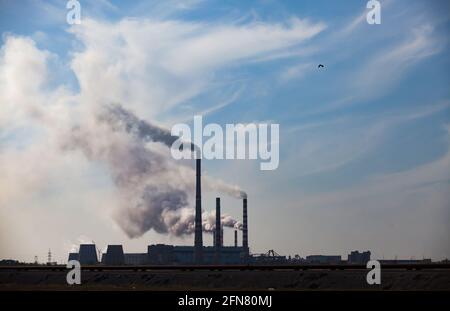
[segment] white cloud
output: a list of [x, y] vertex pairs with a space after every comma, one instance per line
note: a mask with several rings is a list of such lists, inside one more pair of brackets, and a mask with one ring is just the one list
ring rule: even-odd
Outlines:
[[25, 38], [21, 38], [7, 37], [0, 53], [0, 101], [2, 104], [0, 106], [0, 126], [4, 128], [6, 124], [17, 123], [18, 119], [23, 117], [23, 112], [32, 107], [36, 101], [42, 101], [43, 97], [41, 91], [47, 78], [47, 69], [46, 64], [49, 57], [49, 53], [37, 49], [31, 39]]
[[301, 63], [303, 64], [298, 64], [287, 68], [281, 73], [280, 78], [281, 82], [286, 82], [294, 79], [298, 79], [304, 76], [307, 72], [311, 71], [314, 67], [315, 66], [311, 63]]
[[163, 1], [153, 0], [139, 1], [131, 10], [131, 16], [143, 16], [151, 17], [157, 19], [165, 19], [172, 18], [176, 16], [181, 13], [200, 7], [206, 0], [167, 0]]
[[424, 24], [419, 26], [409, 26], [404, 33], [399, 34], [401, 39], [392, 44], [386, 48], [384, 46], [368, 56], [365, 61], [355, 67], [351, 66], [349, 70], [342, 74], [342, 79], [339, 83], [339, 87], [342, 93], [337, 99], [331, 102], [307, 112], [303, 115], [318, 115], [349, 107], [356, 104], [363, 104], [370, 100], [376, 99], [392, 92], [414, 67], [425, 60], [442, 51], [446, 40], [437, 34], [431, 24]]
[[[438, 183], [442, 183], [447, 184], [450, 180], [450, 125], [445, 126], [447, 145], [447, 152], [439, 158], [425, 164], [402, 171], [391, 173], [386, 173], [369, 177], [364, 183], [355, 185], [343, 190], [333, 192], [323, 193], [319, 195], [306, 196], [302, 198], [303, 205], [321, 205], [347, 203], [351, 202], [357, 199], [363, 200], [373, 196], [382, 197], [388, 194], [392, 194], [399, 193], [403, 191], [414, 191], [420, 188], [426, 188], [430, 185]], [[394, 122], [391, 126], [406, 120], [410, 120], [410, 116], [406, 116]], [[425, 116], [429, 113], [424, 113], [419, 116]]]
[[319, 23], [315, 24], [294, 18], [286, 25], [279, 24], [253, 23], [241, 25], [213, 24], [173, 21], [136, 20], [126, 19], [116, 23], [103, 23], [86, 19], [81, 26], [73, 27], [72, 30], [85, 48], [74, 55], [72, 66], [80, 83], [83, 95], [87, 100], [96, 102], [109, 101], [121, 101], [141, 115], [152, 118], [208, 90], [212, 82], [216, 79], [215, 73], [224, 68], [249, 61], [253, 58], [279, 52], [282, 49], [297, 45], [314, 36], [324, 29], [324, 25]]

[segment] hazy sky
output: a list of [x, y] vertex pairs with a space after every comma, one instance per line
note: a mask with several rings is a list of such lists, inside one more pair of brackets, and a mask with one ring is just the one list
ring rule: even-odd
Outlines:
[[[0, 257], [33, 261], [36, 254], [42, 262], [50, 247], [56, 260], [62, 261], [75, 243], [94, 241], [99, 248], [121, 243], [127, 252], [145, 252], [147, 245], [156, 243], [193, 244], [193, 235], [182, 238], [150, 231], [138, 238], [130, 239], [118, 224], [116, 211], [120, 200], [116, 185], [102, 157], [87, 158], [80, 150], [68, 151], [61, 147], [61, 134], [67, 128], [89, 123], [91, 111], [100, 104], [119, 103], [142, 119], [167, 128], [178, 122], [191, 123], [195, 114], [203, 114], [204, 122], [227, 123], [271, 122], [280, 124], [280, 165], [276, 171], [259, 171], [259, 161], [241, 160], [203, 161], [203, 169], [208, 175], [244, 189], [249, 195], [249, 236], [251, 252], [260, 253], [272, 249], [285, 255], [338, 254], [345, 256], [352, 250], [371, 250], [374, 258], [450, 258], [450, 61], [449, 53], [450, 7], [449, 1], [381, 1], [382, 25], [367, 25], [366, 20], [366, 1], [209, 1], [195, 0], [143, 1], [81, 0], [81, 25], [66, 24], [66, 1], [0, 1]], [[204, 210], [213, 210], [216, 196], [222, 196], [222, 211], [241, 219], [241, 202], [222, 193], [204, 192], [203, 202]], [[225, 230], [225, 244], [233, 244], [232, 230]], [[161, 180], [161, 184], [176, 183], [180, 177], [171, 175], [174, 180]], [[96, 145], [100, 147], [104, 137], [99, 134]], [[206, 244], [212, 244], [211, 235], [205, 235]], [[319, 62], [326, 67], [318, 70]]]

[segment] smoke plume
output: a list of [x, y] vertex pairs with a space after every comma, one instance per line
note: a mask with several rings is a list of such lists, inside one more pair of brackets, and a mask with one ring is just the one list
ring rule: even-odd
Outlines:
[[[152, 229], [159, 233], [168, 234], [179, 236], [194, 233], [194, 210], [188, 204], [194, 200], [190, 199], [195, 189], [195, 170], [190, 166], [175, 162], [170, 155], [170, 147], [177, 137], [171, 136], [169, 131], [141, 120], [118, 104], [103, 106], [94, 113], [94, 117], [81, 125], [70, 129], [63, 139], [63, 150], [81, 150], [90, 161], [98, 161], [105, 164], [117, 189], [121, 200], [119, 209], [115, 215], [115, 219], [119, 225], [130, 238], [138, 237]], [[237, 187], [206, 176], [203, 180], [206, 190], [214, 190], [238, 198], [244, 197], [245, 193]], [[205, 212], [203, 226], [204, 231], [209, 232], [214, 228], [214, 217]], [[223, 215], [223, 226], [234, 227], [239, 223], [228, 215]]]

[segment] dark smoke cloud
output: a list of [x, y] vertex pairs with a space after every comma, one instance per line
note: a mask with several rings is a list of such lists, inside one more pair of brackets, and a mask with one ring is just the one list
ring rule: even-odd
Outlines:
[[114, 130], [123, 130], [132, 135], [144, 141], [151, 141], [160, 142], [169, 147], [173, 144], [178, 137], [171, 135], [170, 131], [157, 126], [153, 125], [146, 121], [138, 118], [135, 115], [118, 104], [112, 104], [104, 107], [98, 118], [100, 122], [105, 122]]
[[[194, 233], [194, 209], [188, 206], [195, 189], [195, 171], [192, 167], [180, 164], [171, 158], [169, 150], [176, 137], [171, 136], [169, 131], [141, 120], [118, 104], [104, 106], [95, 113], [95, 117], [77, 127], [71, 129], [64, 140], [63, 149], [81, 150], [88, 159], [105, 163], [117, 189], [121, 200], [120, 207], [115, 216], [116, 221], [128, 236], [133, 238], [141, 236], [146, 232], [152, 229], [159, 233], [179, 236]], [[203, 177], [205, 189], [215, 190], [239, 198], [245, 196], [245, 192], [236, 187], [208, 177]], [[207, 212], [204, 216], [203, 229], [209, 233], [214, 227], [214, 221]], [[224, 226], [239, 228], [238, 222], [229, 216], [224, 215], [223, 220]]]
[[180, 210], [188, 205], [188, 195], [183, 191], [179, 189], [160, 189], [152, 187], [145, 187], [142, 198], [136, 201], [134, 206], [120, 210], [117, 219], [118, 222], [130, 237], [136, 237], [141, 235], [151, 229], [159, 233], [170, 233], [177, 235], [189, 234], [191, 231], [191, 219], [187, 222], [183, 220], [181, 216], [177, 218], [175, 215], [170, 218], [170, 212]]

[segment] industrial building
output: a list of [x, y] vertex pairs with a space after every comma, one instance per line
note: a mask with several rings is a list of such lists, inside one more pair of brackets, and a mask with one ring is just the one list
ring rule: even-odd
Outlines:
[[108, 245], [106, 254], [102, 256], [102, 263], [106, 264], [107, 265], [121, 265], [125, 264], [125, 257], [122, 245]]
[[[156, 265], [172, 264], [187, 265], [196, 264], [198, 259], [195, 246], [178, 246], [162, 244], [154, 244], [148, 246], [146, 253], [124, 253], [122, 245], [108, 245], [106, 253], [102, 254], [101, 263], [107, 265], [143, 265], [147, 264]], [[223, 246], [223, 228], [221, 225], [220, 198], [216, 198], [216, 228], [221, 228], [221, 230], [215, 230], [213, 235], [214, 241], [214, 246], [202, 246], [201, 253], [201, 264], [241, 264], [246, 263], [250, 260], [248, 247], [238, 246], [238, 231], [234, 230], [234, 246]], [[247, 211], [247, 199], [243, 199], [243, 214], [246, 215]], [[77, 253], [72, 253], [68, 256], [73, 259], [77, 257]], [[245, 238], [246, 234], [243, 234], [243, 244], [249, 245]]]
[[[146, 253], [124, 253], [122, 245], [108, 245], [107, 252], [102, 254], [101, 260], [101, 264], [110, 265], [160, 265], [169, 264], [190, 265], [195, 264], [195, 254], [193, 246], [178, 246], [162, 244], [149, 245]], [[221, 246], [218, 254], [217, 246], [207, 246], [202, 248], [203, 264], [240, 264], [245, 263], [247, 253], [242, 246]], [[78, 253], [70, 253], [68, 260], [78, 260]], [[99, 263], [95, 261], [80, 261], [81, 264], [90, 265]]]
[[72, 253], [74, 252], [70, 253], [69, 252], [68, 261], [75, 260], [79, 261], [77, 260], [79, 260], [79, 256], [78, 253]]
[[[194, 248], [191, 246], [176, 246], [160, 244], [155, 245], [150, 245], [148, 248], [148, 264], [166, 264], [170, 263], [177, 264], [195, 264]], [[244, 259], [243, 247], [221, 247], [219, 260], [217, 257], [217, 247], [211, 246], [207, 247], [203, 247], [202, 251], [203, 261], [204, 264], [238, 264], [243, 263]]]
[[79, 250], [78, 257], [78, 261], [83, 265], [93, 265], [98, 263], [97, 254], [95, 244], [81, 244]]
[[361, 252], [357, 251], [352, 251], [348, 256], [347, 263], [352, 264], [366, 264], [370, 261], [371, 253], [370, 251]]
[[125, 253], [124, 256], [124, 264], [127, 265], [143, 265], [148, 264], [148, 260], [147, 259], [148, 257], [147, 253]]
[[307, 263], [316, 264], [338, 264], [342, 263], [342, 260], [340, 255], [311, 255], [306, 257], [306, 261]]

